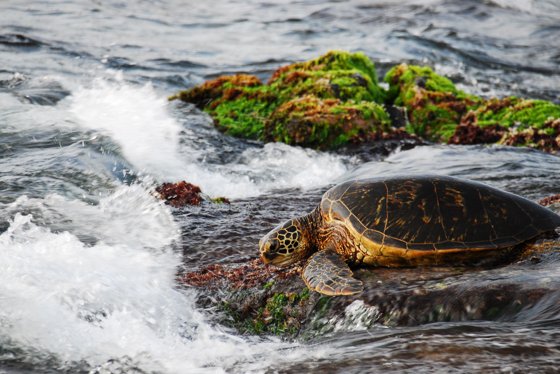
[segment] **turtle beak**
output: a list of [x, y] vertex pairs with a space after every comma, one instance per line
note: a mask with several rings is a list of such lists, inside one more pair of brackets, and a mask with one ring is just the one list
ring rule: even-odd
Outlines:
[[271, 263], [272, 261], [275, 257], [275, 255], [268, 252], [263, 252], [265, 253], [261, 253], [261, 258], [264, 263], [267, 264]]
[[271, 240], [267, 240], [263, 242], [260, 243], [260, 250], [261, 256], [260, 256], [262, 260], [265, 264], [273, 263], [275, 258], [279, 257], [277, 255], [277, 250], [280, 244], [277, 239], [273, 239]]

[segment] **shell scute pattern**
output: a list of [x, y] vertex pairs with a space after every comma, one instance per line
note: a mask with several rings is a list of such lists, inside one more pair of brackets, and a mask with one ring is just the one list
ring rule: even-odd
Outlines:
[[498, 249], [517, 245], [550, 229], [557, 223], [558, 217], [524, 198], [475, 182], [463, 181], [443, 176], [426, 176], [420, 177], [382, 179], [378, 178], [345, 183], [330, 190], [326, 193], [321, 207], [329, 212], [326, 218], [343, 220], [359, 234], [382, 246], [381, 251], [385, 252], [384, 247], [400, 248], [404, 250], [426, 251], [456, 250], [465, 251], [471, 248], [484, 249]]

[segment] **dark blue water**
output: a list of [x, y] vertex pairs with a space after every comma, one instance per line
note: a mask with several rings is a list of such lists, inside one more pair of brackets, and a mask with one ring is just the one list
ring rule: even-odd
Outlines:
[[[483, 96], [517, 95], [560, 102], [560, 4], [556, 1], [442, 1], [159, 1], [5, 1], [0, 4], [0, 341], [0, 372], [133, 372], [152, 373], [241, 372], [506, 372], [556, 372], [560, 361], [560, 279], [558, 251], [544, 254], [537, 264], [527, 260], [501, 268], [467, 272], [415, 271], [372, 271], [380, 286], [334, 319], [315, 321], [316, 332], [290, 343], [270, 338], [240, 336], [214, 322], [213, 311], [197, 309], [195, 291], [176, 288], [176, 271], [255, 256], [258, 238], [278, 222], [311, 209], [331, 184], [363, 176], [433, 172], [478, 180], [536, 200], [560, 191], [560, 161], [559, 157], [516, 148], [429, 146], [394, 152], [387, 157], [323, 153], [277, 144], [263, 144], [226, 137], [213, 129], [210, 119], [189, 105], [167, 102], [166, 96], [221, 74], [247, 72], [265, 78], [281, 64], [312, 58], [332, 49], [363, 51], [375, 61], [380, 74], [401, 61], [430, 65], [466, 90]], [[228, 196], [233, 204], [226, 206], [207, 205], [174, 212], [151, 194], [156, 183], [183, 179], [196, 183], [210, 196]], [[426, 317], [411, 323], [414, 293], [427, 295]], [[374, 292], [396, 302], [390, 309]], [[462, 302], [463, 311], [452, 309], [456, 300]]]

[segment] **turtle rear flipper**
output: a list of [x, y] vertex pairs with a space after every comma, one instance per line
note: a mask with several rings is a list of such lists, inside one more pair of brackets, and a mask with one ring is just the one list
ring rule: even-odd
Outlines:
[[352, 272], [341, 256], [333, 251], [329, 250], [323, 250], [312, 255], [309, 259], [302, 272], [302, 277], [309, 289], [329, 296], [340, 295], [351, 295], [363, 292], [363, 283], [352, 277]]

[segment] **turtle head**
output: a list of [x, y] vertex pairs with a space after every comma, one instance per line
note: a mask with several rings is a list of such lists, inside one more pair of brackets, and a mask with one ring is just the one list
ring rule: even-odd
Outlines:
[[260, 255], [263, 262], [272, 264], [278, 266], [288, 266], [308, 256], [311, 248], [307, 239], [306, 228], [301, 219], [293, 219], [285, 222], [271, 231], [259, 241], [259, 245]]

